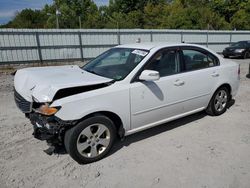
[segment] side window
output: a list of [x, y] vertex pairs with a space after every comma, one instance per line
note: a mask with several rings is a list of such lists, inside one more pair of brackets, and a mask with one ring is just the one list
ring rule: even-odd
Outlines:
[[250, 41], [247, 41], [247, 47], [250, 48]]
[[176, 50], [161, 50], [155, 54], [149, 63], [145, 68], [145, 69], [149, 70], [153, 70], [158, 71], [161, 77], [162, 77], [178, 73], [180, 69], [179, 59], [178, 54]]
[[184, 63], [185, 71], [189, 71], [201, 69], [211, 67], [218, 65], [218, 61], [213, 55], [207, 54], [201, 52], [196, 50], [191, 50], [191, 49], [189, 50], [182, 50], [184, 58]]

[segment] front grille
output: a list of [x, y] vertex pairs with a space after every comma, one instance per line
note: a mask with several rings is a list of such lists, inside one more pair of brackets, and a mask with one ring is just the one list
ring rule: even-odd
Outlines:
[[14, 90], [14, 94], [15, 102], [17, 106], [22, 112], [27, 113], [31, 112], [32, 103], [24, 99], [20, 94], [15, 91], [17, 90]]

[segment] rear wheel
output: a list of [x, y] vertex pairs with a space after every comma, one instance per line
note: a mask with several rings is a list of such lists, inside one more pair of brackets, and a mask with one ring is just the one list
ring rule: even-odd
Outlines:
[[99, 115], [101, 116], [95, 116], [87, 119], [81, 122], [74, 127], [68, 130], [65, 134], [64, 142], [66, 150], [72, 158], [76, 161], [81, 164], [94, 162], [103, 158], [110, 150], [114, 142], [116, 134], [116, 130], [114, 124], [108, 117]]
[[217, 116], [223, 114], [226, 110], [228, 105], [229, 99], [229, 92], [227, 88], [225, 87], [221, 87], [215, 92], [212, 98], [209, 103], [208, 107], [207, 107], [206, 111], [209, 115], [213, 115]]
[[243, 58], [245, 59], [249, 58], [250, 55], [249, 52], [245, 52]]

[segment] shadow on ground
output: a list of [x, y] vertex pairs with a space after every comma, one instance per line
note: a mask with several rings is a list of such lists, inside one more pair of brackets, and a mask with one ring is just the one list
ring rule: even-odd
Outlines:
[[[128, 146], [132, 143], [133, 143], [146, 139], [150, 137], [156, 136], [159, 134], [185, 125], [203, 118], [203, 117], [207, 116], [206, 112], [205, 111], [201, 111], [201, 112], [196, 113], [179, 119], [150, 128], [132, 135], [126, 136], [124, 140], [122, 141], [119, 140], [116, 142], [111, 150], [105, 158], [108, 157], [118, 151], [124, 147]], [[44, 150], [46, 154], [52, 155], [52, 153], [61, 154], [67, 154], [64, 147], [59, 147], [57, 148], [49, 148], [46, 150], [48, 151]], [[233, 98], [228, 104], [228, 109], [235, 104], [235, 100]]]
[[[107, 157], [111, 155], [119, 150], [125, 146], [129, 146], [132, 142], [133, 143], [146, 139], [150, 137], [156, 136], [161, 133], [183, 126], [187, 124], [198, 120], [201, 119], [207, 115], [205, 111], [190, 115], [173, 121], [156, 126], [126, 137], [125, 138], [123, 141], [120, 141], [116, 142], [112, 149], [107, 156]], [[228, 109], [232, 107], [235, 103], [235, 101], [233, 98], [228, 104]]]
[[119, 150], [125, 146], [129, 146], [132, 142], [133, 143], [146, 139], [150, 137], [156, 136], [161, 133], [183, 126], [191, 122], [197, 121], [197, 120], [201, 119], [207, 115], [203, 110], [202, 112], [201, 112], [176, 120], [166, 123], [160, 125], [155, 127], [150, 128], [132, 135], [125, 137], [126, 138], [122, 141], [119, 141], [115, 143], [115, 144], [110, 152], [107, 157], [110, 155], [111, 155]]
[[[128, 146], [132, 143], [133, 143], [146, 139], [150, 137], [156, 136], [161, 133], [183, 126], [191, 122], [196, 121], [206, 116], [207, 115], [204, 111], [193, 114], [176, 120], [153, 127], [129, 136], [126, 136], [122, 141], [118, 139], [117, 140], [111, 150], [105, 158], [109, 156], [123, 148], [124, 146]], [[57, 154], [64, 155], [62, 154], [67, 154], [67, 153], [64, 147], [58, 146], [60, 147], [58, 147], [51, 146], [47, 149], [43, 151], [49, 155], [56, 154]]]

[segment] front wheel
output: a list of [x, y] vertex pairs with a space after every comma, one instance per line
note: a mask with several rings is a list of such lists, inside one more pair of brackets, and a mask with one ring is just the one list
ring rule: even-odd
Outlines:
[[94, 162], [101, 159], [108, 153], [112, 146], [114, 142], [116, 134], [116, 130], [114, 125], [112, 121], [108, 117], [100, 115], [100, 116], [91, 117], [81, 122], [74, 127], [66, 131], [65, 135], [64, 140], [65, 147], [70, 156], [76, 161], [81, 164], [89, 163]]
[[213, 115], [217, 116], [223, 114], [226, 110], [228, 105], [229, 99], [229, 92], [227, 88], [225, 87], [221, 87], [215, 92], [212, 98], [209, 103], [208, 107], [207, 107], [206, 111], [209, 115]]

